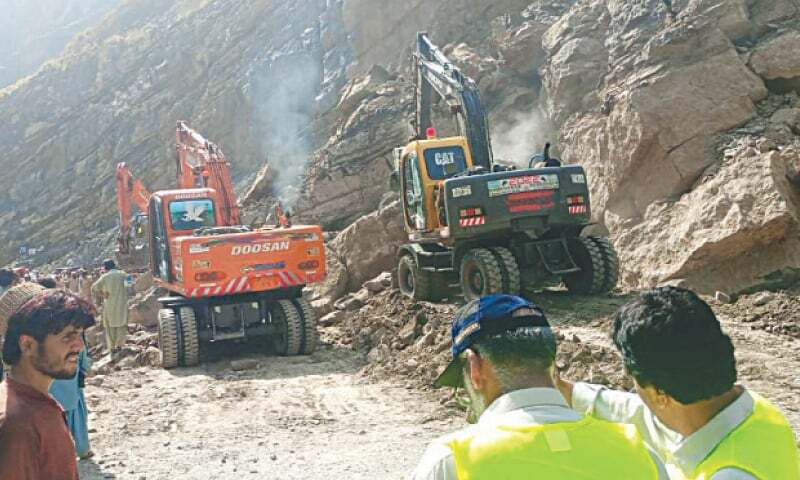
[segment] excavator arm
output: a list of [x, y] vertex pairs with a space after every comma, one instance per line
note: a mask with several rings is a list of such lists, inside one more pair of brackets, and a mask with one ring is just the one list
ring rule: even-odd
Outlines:
[[178, 121], [176, 133], [177, 165], [177, 183], [179, 189], [202, 188], [212, 188], [216, 193], [223, 226], [233, 226], [241, 224], [241, 218], [240, 211], [230, 175], [230, 166], [220, 148], [189, 127], [184, 121]]
[[415, 133], [417, 139], [424, 139], [427, 131], [432, 125], [431, 117], [432, 97], [434, 92], [444, 99], [456, 119], [460, 135], [467, 139], [474, 164], [492, 172], [493, 160], [487, 115], [482, 104], [477, 84], [470, 78], [464, 75], [431, 41], [426, 33], [417, 33], [417, 49], [414, 55], [417, 76]]
[[125, 163], [119, 163], [116, 168], [117, 200], [120, 228], [117, 240], [119, 253], [129, 254], [130, 252], [132, 205], [135, 205], [143, 215], [147, 215], [148, 205], [151, 195], [142, 182], [134, 177]]

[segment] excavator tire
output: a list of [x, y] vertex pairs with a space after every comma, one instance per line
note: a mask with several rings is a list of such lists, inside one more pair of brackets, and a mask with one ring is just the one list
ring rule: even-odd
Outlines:
[[605, 263], [603, 251], [592, 238], [582, 237], [567, 239], [567, 246], [572, 257], [580, 271], [564, 275], [563, 280], [570, 292], [583, 295], [605, 293], [604, 288], [607, 282], [605, 270]]
[[178, 366], [178, 338], [176, 317], [175, 312], [171, 309], [160, 309], [158, 313], [159, 340], [160, 356], [160, 363], [163, 368], [169, 369]]
[[305, 298], [298, 298], [292, 301], [295, 307], [301, 315], [303, 323], [303, 337], [300, 349], [300, 354], [309, 355], [315, 351], [318, 343], [318, 336], [316, 315], [310, 303]]
[[467, 252], [460, 261], [460, 281], [463, 294], [466, 300], [470, 301], [492, 293], [499, 293], [503, 291], [503, 276], [500, 262], [497, 258], [489, 249], [483, 248], [475, 248]]
[[611, 292], [617, 285], [619, 278], [619, 261], [618, 256], [611, 242], [607, 237], [589, 236], [588, 238], [594, 242], [600, 249], [604, 264], [604, 283], [602, 289], [603, 292]]
[[276, 353], [281, 356], [294, 356], [299, 354], [302, 345], [304, 325], [300, 312], [290, 300], [280, 300], [272, 304], [271, 311], [272, 321], [278, 325], [277, 332], [270, 337], [272, 345]]
[[520, 270], [516, 259], [511, 251], [504, 247], [493, 247], [490, 250], [500, 264], [503, 286], [503, 292], [513, 295], [519, 295], [521, 287], [520, 278]]
[[429, 301], [434, 299], [433, 280], [430, 273], [419, 269], [414, 259], [411, 255], [403, 255], [400, 259], [398, 265], [398, 284], [400, 291], [407, 297], [419, 301]]
[[198, 328], [194, 309], [189, 306], [184, 306], [179, 309], [180, 320], [182, 329], [183, 359], [181, 363], [184, 366], [195, 366], [199, 364], [199, 349]]

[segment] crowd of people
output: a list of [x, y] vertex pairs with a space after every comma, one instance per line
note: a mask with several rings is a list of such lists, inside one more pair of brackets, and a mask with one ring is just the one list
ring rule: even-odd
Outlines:
[[[625, 392], [561, 377], [555, 365], [558, 342], [542, 309], [522, 297], [494, 293], [460, 307], [452, 322], [452, 360], [436, 381], [438, 387], [464, 388], [475, 423], [432, 443], [411, 475], [412, 480], [563, 479], [800, 480], [800, 460], [792, 428], [778, 407], [738, 382], [734, 347], [709, 305], [688, 289], [665, 287], [641, 292], [613, 316], [613, 340], [636, 387], [635, 392]], [[2, 357], [11, 370], [0, 388], [0, 478], [11, 480], [77, 480], [77, 457], [90, 456], [82, 382], [90, 365], [82, 333], [95, 323], [96, 309], [76, 288], [47, 288], [37, 283], [20, 281], [0, 271], [0, 330], [3, 334]], [[117, 328], [110, 317], [120, 313], [108, 303], [124, 289], [124, 275], [110, 261], [89, 290], [105, 301], [103, 320], [105, 329]], [[106, 335], [108, 349], [118, 348], [120, 332]]]
[[32, 272], [0, 269], [0, 340], [2, 344], [2, 367], [0, 378], [6, 376], [0, 388], [0, 478], [12, 480], [78, 479], [76, 458], [88, 458], [93, 456], [89, 441], [88, 412], [83, 391], [92, 363], [85, 336], [85, 330], [94, 325], [99, 305], [108, 350], [113, 358], [124, 344], [127, 333], [127, 311], [128, 275], [117, 269], [113, 261], [106, 260], [99, 275], [85, 271], [60, 271], [51, 276], [42, 276]]

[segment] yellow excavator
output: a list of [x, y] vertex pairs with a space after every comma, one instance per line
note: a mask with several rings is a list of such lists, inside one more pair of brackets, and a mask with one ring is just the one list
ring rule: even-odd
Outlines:
[[[585, 172], [581, 165], [562, 165], [559, 160], [549, 156], [549, 143], [543, 153], [529, 158], [528, 168], [518, 169], [494, 163], [487, 118], [477, 85], [460, 71], [432, 42], [426, 33], [418, 33], [414, 57], [416, 74], [416, 113], [414, 137], [410, 143], [394, 150], [395, 168], [393, 179], [401, 194], [405, 227], [410, 241], [398, 251], [398, 284], [404, 295], [419, 300], [437, 300], [449, 294], [450, 285], [458, 284], [467, 300], [498, 292], [518, 294], [523, 284], [544, 285], [563, 281], [571, 292], [583, 294], [605, 293], [613, 289], [618, 282], [618, 259], [613, 247], [606, 237], [581, 235], [590, 222], [591, 211]], [[433, 94], [440, 96], [456, 119], [459, 135], [439, 139], [432, 123], [431, 114]]]

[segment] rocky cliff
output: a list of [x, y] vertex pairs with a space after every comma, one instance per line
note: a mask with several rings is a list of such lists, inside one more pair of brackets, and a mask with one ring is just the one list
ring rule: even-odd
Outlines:
[[60, 53], [76, 34], [99, 23], [105, 14], [121, 4], [122, 0], [3, 0], [3, 14], [0, 18], [0, 88], [13, 83], [22, 78], [34, 73], [44, 62]]
[[[184, 118], [224, 147], [243, 193], [265, 164], [246, 202], [250, 217], [265, 216], [264, 206], [278, 196], [293, 203], [297, 216], [338, 230], [377, 208], [387, 193], [391, 149], [405, 142], [413, 109], [408, 62], [415, 31], [428, 30], [458, 64], [479, 83], [490, 111], [496, 157], [520, 164], [548, 138], [555, 141], [565, 161], [584, 164], [590, 177], [596, 226], [614, 237], [622, 260], [624, 284], [635, 287], [682, 279], [700, 290], [745, 288], [800, 268], [798, 193], [800, 113], [797, 91], [800, 86], [800, 4], [795, 0], [538, 0], [391, 2], [387, 0], [293, 1], [145, 0], [125, 3], [96, 28], [80, 35], [60, 59], [30, 78], [0, 92], [0, 116], [7, 120], [1, 132], [0, 185], [0, 263], [11, 260], [20, 244], [47, 245], [53, 257], [76, 252], [88, 257], [111, 239], [114, 223], [113, 166], [124, 160], [154, 189], [171, 184], [171, 135], [175, 119]], [[88, 243], [87, 234], [107, 233]], [[451, 124], [441, 117], [440, 131]]]

